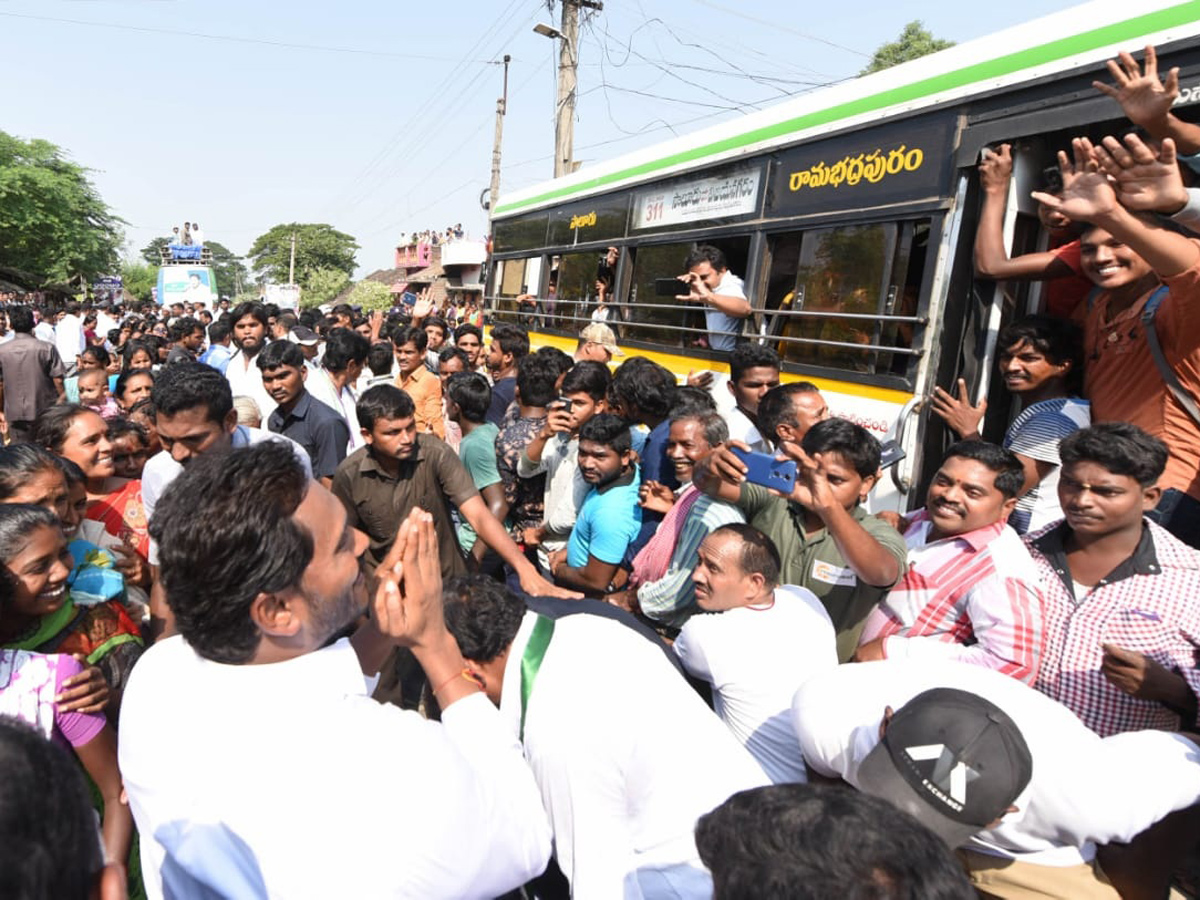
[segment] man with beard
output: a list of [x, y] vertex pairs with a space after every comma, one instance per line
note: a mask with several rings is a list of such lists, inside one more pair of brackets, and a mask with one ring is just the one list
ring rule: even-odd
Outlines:
[[[368, 610], [368, 588], [357, 561], [367, 544], [334, 496], [309, 478], [292, 453], [274, 443], [198, 460], [168, 491], [151, 528], [163, 549], [163, 581], [181, 631], [143, 658], [128, 691], [118, 752], [132, 808], [141, 833], [143, 873], [150, 896], [370, 896], [493, 897], [515, 888], [543, 870], [549, 855], [549, 828], [519, 746], [473, 678], [442, 617], [441, 584], [432, 516], [414, 509], [381, 567], [368, 621], [349, 639], [338, 637]], [[408, 647], [426, 672], [443, 711], [440, 725], [374, 702], [367, 696], [381, 660], [394, 647]]]
[[929, 488], [926, 507], [909, 518], [904, 534], [908, 550], [908, 569], [878, 607], [867, 617], [854, 658], [859, 662], [890, 658], [950, 659], [984, 666], [1032, 685], [1036, 677], [1044, 645], [1039, 577], [1028, 551], [1008, 522], [1024, 480], [1024, 468], [1013, 453], [984, 441], [962, 441], [951, 445]]
[[578, 467], [584, 481], [591, 486], [580, 509], [566, 548], [549, 553], [550, 571], [557, 583], [596, 596], [606, 594], [617, 569], [641, 526], [642, 512], [639, 503], [639, 469], [634, 459], [628, 425], [619, 417], [605, 412], [590, 419], [579, 431]]
[[235, 307], [231, 314], [233, 342], [236, 349], [227, 363], [225, 375], [234, 396], [248, 396], [255, 400], [265, 421], [275, 408], [276, 404], [264, 387], [255, 359], [266, 343], [268, 319], [265, 307], [259, 303], [245, 302]]
[[[311, 478], [311, 466], [307, 453], [297, 444], [282, 436], [239, 425], [229, 384], [216, 370], [201, 363], [182, 363], [164, 369], [155, 382], [151, 396], [156, 412], [155, 426], [162, 449], [145, 464], [142, 476], [142, 498], [147, 522], [153, 517], [159, 499], [169, 484], [197, 457], [269, 441], [282, 441], [289, 447]], [[148, 560], [153, 568], [154, 578], [150, 600], [153, 631], [159, 628], [170, 630], [171, 614], [165, 603], [158, 575], [158, 544], [152, 536]]]

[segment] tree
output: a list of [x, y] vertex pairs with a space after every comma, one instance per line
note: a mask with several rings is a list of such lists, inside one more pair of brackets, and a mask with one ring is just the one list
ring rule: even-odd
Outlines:
[[27, 142], [0, 131], [0, 258], [6, 266], [27, 273], [41, 283], [65, 283], [81, 277], [87, 282], [117, 271], [124, 222], [110, 210], [88, 178], [89, 170], [69, 160], [61, 149], [48, 141], [36, 139]]
[[294, 224], [278, 224], [256, 239], [247, 254], [255, 271], [274, 282], [287, 283], [292, 236], [295, 235], [295, 262], [296, 282], [307, 289], [309, 277], [319, 270], [330, 269], [342, 271], [350, 278], [356, 266], [355, 253], [359, 248], [353, 237], [343, 233], [326, 224]]
[[149, 265], [136, 260], [126, 260], [121, 267], [121, 273], [124, 289], [133, 295], [138, 301], [149, 301], [153, 299], [152, 289], [157, 283], [157, 265]]
[[348, 304], [360, 306], [364, 311], [380, 309], [385, 311], [391, 308], [393, 303], [393, 296], [388, 285], [373, 280], [363, 280], [356, 284], [347, 299]]
[[326, 268], [316, 270], [310, 274], [301, 294], [301, 305], [305, 307], [316, 307], [328, 302], [342, 292], [350, 284], [350, 278], [344, 271]]
[[920, 20], [915, 20], [907, 24], [897, 40], [884, 44], [877, 48], [869, 64], [858, 74], [863, 75], [883, 70], [907, 61], [954, 46], [956, 42], [936, 38], [925, 28]]
[[[211, 264], [219, 294], [223, 296], [231, 296], [239, 291], [239, 286], [244, 287], [248, 280], [248, 271], [243, 259], [219, 243], [206, 240], [204, 246], [211, 252], [212, 258]], [[168, 245], [168, 238], [160, 237], [154, 239], [140, 251], [142, 258], [156, 268], [161, 265], [161, 251]]]

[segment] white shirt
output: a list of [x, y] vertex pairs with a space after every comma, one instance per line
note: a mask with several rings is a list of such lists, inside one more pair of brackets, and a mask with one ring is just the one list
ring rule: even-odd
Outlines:
[[54, 342], [64, 363], [68, 368], [74, 365], [77, 356], [87, 347], [81, 320], [77, 315], [65, 314], [54, 327], [55, 333]]
[[[743, 319], [730, 316], [709, 304], [705, 304], [706, 327], [709, 332], [709, 347], [714, 350], [733, 351], [737, 342], [737, 335], [741, 334]], [[746, 299], [743, 280], [727, 269], [712, 294]]]
[[[155, 644], [139, 661], [124, 695], [118, 759], [140, 836], [143, 873], [149, 896], [161, 897], [165, 851], [158, 834], [172, 847], [172, 859], [203, 860], [208, 843], [232, 840], [244, 844], [269, 897], [437, 898], [494, 897], [541, 873], [549, 856], [549, 831], [534, 784], [516, 742], [484, 695], [467, 697], [444, 711], [441, 725], [371, 698], [355, 652], [347, 640], [285, 662], [261, 665], [223, 665], [203, 659], [178, 635]], [[179, 847], [179, 831], [194, 834], [200, 848]]]
[[199, 228], [193, 228], [191, 231], [192, 240], [194, 245], [203, 245], [204, 239], [203, 231]]
[[[639, 869], [663, 868], [680, 864], [701, 867], [693, 836], [696, 819], [738, 791], [769, 783], [761, 769], [651, 642], [621, 622], [584, 613], [559, 618], [533, 687], [526, 718], [524, 748], [550, 818], [558, 864], [570, 882], [574, 900], [638, 900], [642, 892], [624, 882]], [[501, 713], [517, 735], [521, 714], [521, 660], [537, 617], [529, 612], [511, 646], [503, 680]]]
[[759, 431], [756, 424], [739, 408], [735, 406], [732, 410], [724, 415], [729, 430], [730, 438], [744, 442], [755, 452], [770, 453], [774, 452], [770, 444]]
[[807, 781], [804, 762], [792, 723], [791, 706], [796, 690], [813, 675], [837, 666], [836, 634], [828, 612], [812, 592], [799, 586], [780, 586], [775, 589], [773, 605], [765, 608], [741, 607], [714, 614], [699, 613], [689, 618], [674, 643], [674, 652], [690, 674], [712, 685], [715, 711], [776, 784]]
[[56, 335], [55, 326], [47, 320], [43, 319], [34, 328], [34, 336], [38, 339], [52, 344], [56, 344]]
[[[147, 523], [151, 520], [159, 500], [168, 485], [182, 472], [184, 467], [174, 459], [167, 450], [163, 450], [149, 459], [143, 470], [141, 482], [143, 506]], [[311, 462], [305, 449], [286, 436], [244, 426], [237, 426], [231, 437], [232, 448], [248, 447], [269, 440], [278, 440], [287, 442], [303, 466], [308, 478], [312, 478]], [[149, 546], [148, 562], [153, 565], [159, 565], [157, 543], [152, 537]]]
[[342, 416], [347, 424], [350, 436], [346, 453], [351, 453], [366, 444], [357, 417], [356, 409], [357, 397], [348, 385], [342, 387], [340, 391], [336, 389], [327, 370], [322, 367], [315, 367], [309, 371], [305, 384], [307, 389], [312, 396]]
[[241, 349], [237, 349], [230, 358], [225, 373], [225, 377], [229, 383], [234, 396], [248, 396], [254, 399], [259, 408], [264, 426], [277, 405], [263, 385], [261, 372], [256, 363], [256, 358], [247, 358]]
[[795, 724], [806, 761], [815, 771], [856, 784], [858, 766], [879, 740], [878, 729], [886, 706], [898, 709], [917, 694], [935, 688], [956, 688], [985, 698], [1006, 712], [1021, 730], [1033, 760], [1032, 781], [1013, 803], [1019, 811], [1005, 815], [998, 827], [977, 834], [966, 846], [992, 855], [1041, 865], [1064, 866], [1092, 861], [1097, 843], [1126, 842], [1171, 812], [1200, 801], [1200, 749], [1180, 735], [1159, 731], [1128, 732], [1101, 739], [1065, 707], [1013, 678], [982, 667], [958, 662], [912, 659], [845, 665], [811, 679], [797, 693], [794, 704]]

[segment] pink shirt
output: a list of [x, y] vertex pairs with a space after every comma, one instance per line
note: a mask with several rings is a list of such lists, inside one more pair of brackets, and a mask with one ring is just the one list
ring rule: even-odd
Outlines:
[[930, 521], [923, 509], [912, 518], [904, 537], [909, 549], [907, 572], [867, 619], [859, 645], [882, 637], [885, 658], [922, 656], [954, 659], [991, 668], [1032, 685], [1037, 675], [1044, 644], [1041, 602], [1037, 573], [1029, 553], [1017, 534], [1002, 521], [968, 533], [929, 542]]

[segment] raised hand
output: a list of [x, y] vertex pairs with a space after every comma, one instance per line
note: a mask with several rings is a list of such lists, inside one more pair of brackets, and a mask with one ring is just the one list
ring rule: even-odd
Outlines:
[[664, 514], [671, 509], [675, 501], [675, 495], [671, 488], [656, 481], [646, 481], [639, 487], [639, 502], [643, 509]]
[[1099, 81], [1092, 82], [1095, 88], [1118, 102], [1126, 116], [1135, 124], [1152, 130], [1165, 124], [1173, 104], [1179, 95], [1178, 67], [1169, 71], [1165, 82], [1159, 79], [1156, 52], [1154, 46], [1146, 46], [1145, 51], [1145, 62], [1143, 70], [1129, 52], [1121, 52], [1118, 60], [1108, 60], [1107, 66], [1114, 79], [1114, 85], [1109, 85]]
[[1176, 148], [1173, 140], [1165, 137], [1157, 153], [1135, 134], [1128, 134], [1123, 144], [1111, 135], [1104, 138], [1100, 146], [1094, 147], [1094, 155], [1101, 168], [1114, 183], [1117, 197], [1123, 206], [1131, 210], [1161, 212], [1169, 214], [1178, 212], [1189, 200], [1176, 159]]
[[1012, 168], [1011, 145], [1006, 143], [1001, 145], [994, 151], [987, 151], [978, 168], [981, 186], [986, 191], [993, 191], [1006, 192], [1012, 175]]
[[984, 417], [987, 406], [986, 398], [982, 399], [978, 405], [971, 405], [965, 379], [957, 379], [958, 393], [957, 398], [940, 387], [935, 387], [931, 403], [931, 410], [942, 419], [950, 429], [962, 439], [979, 436], [979, 429]]
[[1120, 207], [1113, 187], [1094, 156], [1094, 147], [1087, 138], [1076, 138], [1072, 140], [1073, 160], [1064, 151], [1059, 151], [1058, 159], [1063, 181], [1063, 190], [1060, 196], [1038, 191], [1033, 192], [1032, 196], [1049, 209], [1059, 212], [1075, 221], [1091, 221], [1111, 215]]

